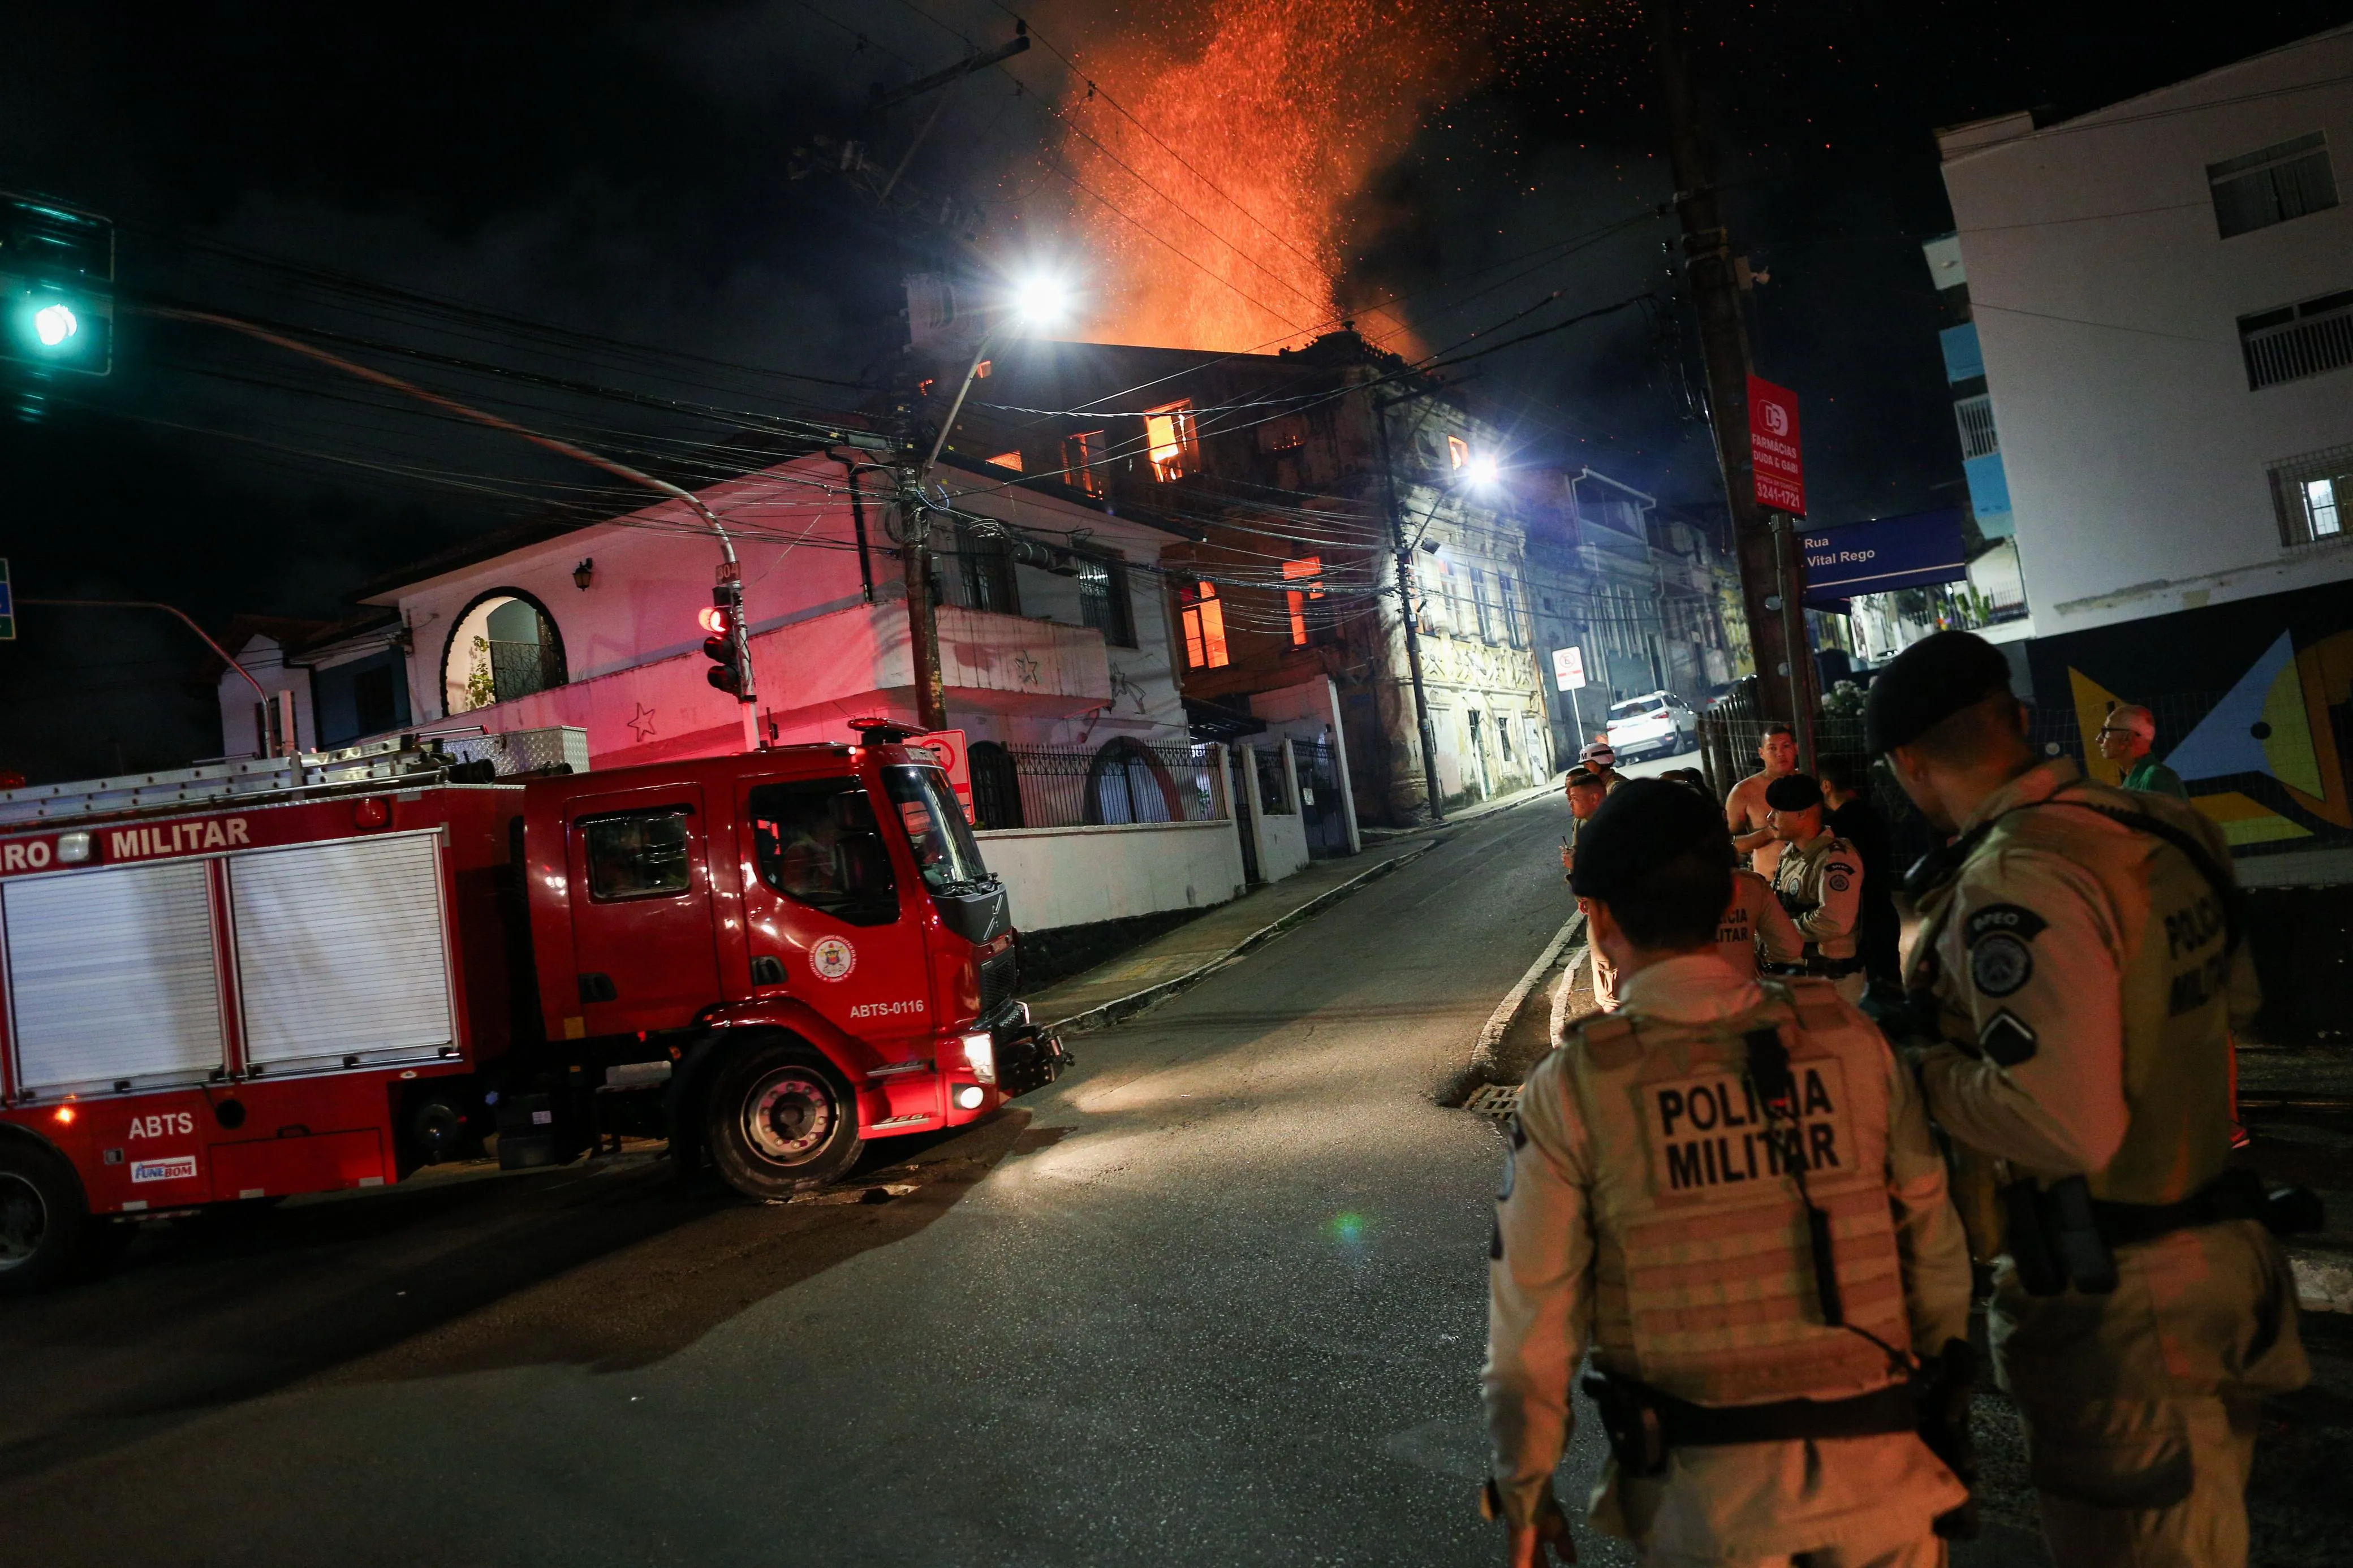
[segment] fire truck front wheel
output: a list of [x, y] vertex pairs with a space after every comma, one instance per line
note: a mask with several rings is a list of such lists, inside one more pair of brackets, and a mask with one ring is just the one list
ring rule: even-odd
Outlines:
[[81, 1273], [87, 1264], [103, 1262], [102, 1248], [93, 1245], [99, 1226], [90, 1217], [78, 1180], [61, 1160], [43, 1150], [22, 1145], [13, 1139], [0, 1142], [0, 1293], [21, 1294], [46, 1289]]
[[770, 1200], [826, 1185], [848, 1172], [861, 1150], [855, 1100], [840, 1076], [818, 1051], [780, 1040], [745, 1046], [719, 1068], [705, 1107], [705, 1144], [723, 1180], [746, 1195]]

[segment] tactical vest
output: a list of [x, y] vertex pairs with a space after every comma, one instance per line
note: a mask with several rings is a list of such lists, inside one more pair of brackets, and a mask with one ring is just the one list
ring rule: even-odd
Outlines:
[[[1900, 1353], [1909, 1349], [1909, 1323], [1887, 1184], [1886, 1045], [1875, 1029], [1851, 1019], [1828, 982], [1799, 979], [1786, 987], [1767, 982], [1767, 1002], [1750, 1013], [1701, 1026], [1618, 1016], [1588, 1022], [1569, 1041], [1565, 1075], [1589, 1139], [1596, 1255], [1596, 1363], [1700, 1405], [1740, 1405], [1801, 1397], [1830, 1399], [1872, 1392], [1901, 1378], [1888, 1351], [1852, 1329], [1825, 1326], [1817, 1293], [1804, 1209], [1791, 1168], [1800, 1165], [1813, 1203], [1830, 1215], [1837, 1282], [1846, 1321]], [[1746, 1033], [1777, 1027], [1788, 1053], [1797, 1121], [1768, 1115], [1746, 1073]]]
[[1755, 979], [1759, 973], [1759, 958], [1757, 951], [1757, 902], [1773, 898], [1770, 887], [1753, 873], [1734, 876], [1732, 897], [1719, 921], [1715, 940], [1717, 954], [1745, 979]]
[[[1968, 974], [1940, 975], [1939, 942], [1968, 867], [2004, 852], [2026, 849], [2056, 856], [2094, 878], [2107, 897], [2121, 962], [2123, 1088], [2130, 1117], [2123, 1143], [2104, 1170], [2086, 1173], [2094, 1198], [2145, 1205], [2170, 1204], [2188, 1197], [2227, 1165], [2230, 1132], [2230, 985], [2232, 958], [2221, 901], [2226, 896], [2179, 847], [2082, 807], [2087, 805], [2153, 816], [2205, 841], [2205, 820], [2186, 803], [2081, 781], [2063, 784], [2047, 802], [2025, 803], [1998, 817], [1953, 877], [1920, 897], [1923, 926], [1915, 949], [1914, 985], [1967, 985]], [[1978, 1047], [1966, 1016], [1939, 1006], [1938, 1030], [1973, 1055]], [[1997, 1183], [2023, 1174], [2055, 1176], [2072, 1173], [1992, 1170], [1983, 1155], [1964, 1163], [1964, 1173]], [[1975, 1241], [1986, 1222], [1969, 1212], [1980, 1196], [1956, 1186]], [[2044, 1048], [2064, 1048], [2064, 1041], [2046, 1032]], [[2215, 855], [2228, 876], [2227, 851]]]

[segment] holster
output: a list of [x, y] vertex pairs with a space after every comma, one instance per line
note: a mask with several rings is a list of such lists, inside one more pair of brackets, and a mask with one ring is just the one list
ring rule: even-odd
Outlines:
[[2000, 1192], [2006, 1215], [2005, 1241], [2021, 1286], [2031, 1297], [2056, 1296], [2071, 1286], [2087, 1294], [2109, 1294], [2117, 1289], [2118, 1278], [2114, 1253], [2097, 1224], [2086, 1178], [2076, 1174], [2041, 1189], [2031, 1177], [2013, 1182]]
[[1654, 1477], [1665, 1470], [1668, 1453], [1662, 1413], [1651, 1397], [1653, 1391], [1637, 1380], [1596, 1368], [1582, 1380], [1581, 1388], [1595, 1402], [1609, 1448], [1622, 1476], [1638, 1479]]

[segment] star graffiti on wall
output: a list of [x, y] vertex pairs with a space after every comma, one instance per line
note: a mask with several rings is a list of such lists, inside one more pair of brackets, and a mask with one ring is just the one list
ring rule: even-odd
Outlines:
[[1026, 684], [1037, 684], [1042, 665], [1025, 649], [1017, 655], [1014, 662], [1020, 679]]
[[636, 705], [638, 710], [624, 722], [631, 730], [638, 742], [642, 742], [655, 734], [654, 710], [648, 709], [640, 702]]

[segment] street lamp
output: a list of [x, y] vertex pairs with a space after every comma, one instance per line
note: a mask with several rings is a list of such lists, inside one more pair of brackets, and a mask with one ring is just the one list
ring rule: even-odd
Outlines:
[[1493, 454], [1482, 452], [1471, 457], [1465, 466], [1465, 478], [1472, 488], [1482, 490], [1493, 489], [1500, 482], [1501, 469], [1499, 461]]
[[1022, 275], [1011, 284], [999, 309], [999, 320], [985, 331], [929, 454], [916, 478], [918, 488], [929, 479], [972, 386], [994, 343], [1009, 330], [1035, 330], [1058, 324], [1068, 311], [1072, 293], [1066, 280], [1053, 272], [1042, 269]]
[[902, 530], [917, 722], [926, 731], [946, 727], [944, 679], [939, 658], [937, 627], [931, 605], [929, 529], [930, 502], [923, 493], [993, 343], [1007, 331], [1047, 327], [1060, 320], [1070, 305], [1071, 292], [1063, 278], [1041, 267], [1011, 280], [1000, 300], [997, 321], [985, 331], [926, 458], [919, 468], [900, 468], [897, 506]]

